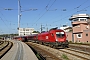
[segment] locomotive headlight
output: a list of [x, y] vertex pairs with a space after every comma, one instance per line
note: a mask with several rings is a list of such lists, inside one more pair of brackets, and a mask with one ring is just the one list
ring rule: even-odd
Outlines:
[[58, 41], [57, 38], [56, 41]]

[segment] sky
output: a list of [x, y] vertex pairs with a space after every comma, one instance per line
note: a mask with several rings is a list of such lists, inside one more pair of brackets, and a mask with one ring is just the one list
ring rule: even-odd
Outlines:
[[[77, 14], [90, 14], [90, 0], [20, 0], [21, 11], [20, 14], [21, 18], [20, 16], [21, 20], [20, 18], [20, 28], [34, 28], [36, 32], [37, 31], [40, 31], [41, 24], [42, 26], [44, 31], [46, 31], [47, 27], [49, 29], [54, 27], [58, 27], [59, 28], [63, 25], [67, 25], [71, 26], [71, 21], [69, 21], [69, 19], [72, 15]], [[18, 25], [18, 14], [19, 16], [18, 10], [19, 12], [18, 5], [18, 0], [0, 0], [0, 34], [11, 34], [18, 33], [18, 29], [17, 31]]]

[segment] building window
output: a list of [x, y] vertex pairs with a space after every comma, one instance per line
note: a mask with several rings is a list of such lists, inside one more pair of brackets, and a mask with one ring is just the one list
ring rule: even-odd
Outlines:
[[80, 24], [74, 24], [73, 27], [78, 27], [76, 28], [80, 27]]
[[22, 33], [24, 32], [19, 32]]
[[29, 31], [29, 29], [26, 29], [26, 31]]
[[88, 34], [85, 35], [88, 36]]
[[79, 21], [87, 21], [87, 19], [85, 18], [79, 18]]
[[82, 38], [82, 34], [77, 34], [77, 38]]
[[75, 20], [74, 18], [72, 22], [78, 21], [77, 17]]
[[21, 31], [22, 31], [22, 29], [18, 29]]

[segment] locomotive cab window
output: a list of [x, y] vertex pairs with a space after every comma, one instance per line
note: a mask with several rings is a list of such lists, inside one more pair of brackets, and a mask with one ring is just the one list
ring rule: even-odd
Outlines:
[[60, 38], [65, 36], [64, 32], [56, 32], [56, 36], [59, 37], [60, 37]]

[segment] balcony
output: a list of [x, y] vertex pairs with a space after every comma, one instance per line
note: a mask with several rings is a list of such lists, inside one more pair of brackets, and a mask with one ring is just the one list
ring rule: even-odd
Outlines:
[[71, 25], [76, 24], [87, 24], [87, 22], [85, 21], [76, 21], [71, 23], [73, 24]]

